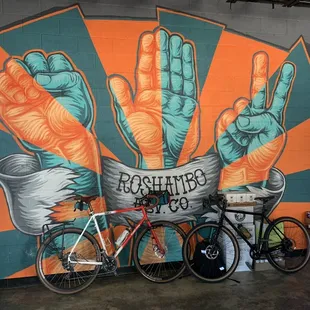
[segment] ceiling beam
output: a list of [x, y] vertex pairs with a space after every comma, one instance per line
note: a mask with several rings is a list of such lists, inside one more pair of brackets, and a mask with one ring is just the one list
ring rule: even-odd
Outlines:
[[286, 4], [282, 6], [288, 7], [290, 7], [294, 6], [300, 2], [300, 0], [290, 0], [285, 2], [287, 3]]
[[231, 3], [229, 4], [231, 5], [238, 2], [247, 2], [258, 3], [275, 5], [280, 5], [284, 7], [301, 7], [310, 8], [310, 0], [267, 0], [226, 0], [227, 3]]

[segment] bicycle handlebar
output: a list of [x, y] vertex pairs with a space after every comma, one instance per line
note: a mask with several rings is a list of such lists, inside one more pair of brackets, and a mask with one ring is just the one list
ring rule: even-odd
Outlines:
[[148, 202], [149, 204], [151, 199], [156, 199], [156, 203], [154, 203], [145, 207], [146, 210], [155, 208], [156, 207], [159, 205], [160, 199], [158, 196], [154, 195], [146, 195]]
[[92, 211], [90, 204], [90, 202], [97, 199], [99, 197], [97, 196], [76, 196], [71, 199], [71, 200], [76, 201], [74, 208], [74, 211], [78, 210], [83, 211], [88, 210], [90, 208]]
[[[218, 205], [222, 202], [225, 201], [227, 202], [227, 199], [226, 199], [224, 194], [221, 194], [217, 193], [213, 195], [209, 195], [209, 197], [203, 200], [203, 207], [210, 206], [213, 204]], [[256, 197], [255, 200], [259, 200], [263, 202], [263, 204], [264, 204], [271, 200], [275, 198], [275, 196], [271, 195], [272, 196], [260, 197]]]
[[[152, 209], [156, 207], [160, 204], [165, 204], [170, 203], [170, 193], [167, 191], [152, 191], [151, 193], [147, 194], [141, 198], [138, 199], [140, 205], [145, 205], [145, 209]], [[154, 200], [155, 200], [155, 202], [151, 201]]]

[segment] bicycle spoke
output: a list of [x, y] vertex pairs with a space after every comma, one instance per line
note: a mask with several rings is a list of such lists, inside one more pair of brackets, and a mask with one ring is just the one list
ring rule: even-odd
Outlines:
[[[137, 266], [139, 267], [143, 275], [144, 275], [150, 280], [157, 282], [169, 281], [169, 279], [174, 277], [184, 270], [184, 264], [182, 258], [182, 242], [184, 239], [183, 235], [179, 232], [174, 224], [165, 224], [167, 223], [153, 227], [153, 233], [156, 237], [154, 241], [149, 229], [145, 231], [139, 242], [142, 246], [143, 252], [140, 253], [138, 246], [138, 254], [135, 261]], [[181, 259], [181, 263], [177, 262]], [[164, 250], [164, 253], [161, 251]]]
[[[84, 234], [75, 248], [74, 252], [71, 253], [73, 245], [75, 244], [81, 233], [75, 232], [71, 233], [67, 232], [64, 239], [62, 254], [62, 259], [59, 259], [57, 254], [59, 251], [54, 245], [55, 243], [59, 243], [62, 237], [62, 233], [55, 234], [55, 236], [49, 244], [45, 244], [45, 249], [41, 256], [41, 280], [49, 284], [49, 287], [54, 288], [58, 292], [61, 290], [68, 290], [73, 291], [83, 287], [92, 281], [99, 271], [100, 266], [79, 264], [78, 260], [86, 262], [96, 261], [99, 254], [99, 247], [96, 249], [93, 244]], [[72, 262], [69, 263], [68, 258], [70, 252]], [[69, 272], [66, 270], [70, 269]]]

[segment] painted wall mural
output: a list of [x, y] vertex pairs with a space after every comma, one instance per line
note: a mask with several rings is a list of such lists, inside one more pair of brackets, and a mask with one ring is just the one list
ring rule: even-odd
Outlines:
[[[93, 207], [96, 211], [111, 210], [128, 207], [149, 190], [170, 190], [172, 201], [149, 212], [151, 220], [166, 219], [180, 224], [186, 230], [199, 221], [214, 219], [216, 211], [203, 209], [202, 198], [218, 190], [245, 190], [261, 195], [273, 194], [276, 198], [268, 204], [271, 216], [292, 215], [302, 220], [303, 212], [310, 207], [310, 197], [306, 185], [310, 180], [309, 166], [310, 144], [310, 92], [307, 86], [310, 82], [309, 57], [303, 37], [299, 38], [289, 51], [245, 36], [230, 30], [220, 23], [161, 8], [157, 8], [157, 20], [125, 20], [85, 17], [77, 5], [66, 9], [47, 13], [41, 17], [4, 29], [0, 33], [0, 158], [0, 212], [0, 278], [35, 276], [34, 261], [43, 224], [58, 224], [76, 218], [75, 226], [83, 227], [87, 219], [87, 212], [74, 213], [71, 198], [77, 195], [98, 195]], [[105, 238], [116, 239], [131, 221], [138, 221], [140, 214], [134, 214], [102, 218], [99, 224]], [[119, 258], [119, 266], [131, 265], [131, 243]]]

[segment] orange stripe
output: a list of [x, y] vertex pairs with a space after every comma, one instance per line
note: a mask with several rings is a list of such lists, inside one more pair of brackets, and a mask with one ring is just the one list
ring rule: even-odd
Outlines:
[[105, 156], [113, 159], [117, 161], [120, 161], [117, 156], [113, 153], [101, 142], [99, 144], [102, 157], [103, 156]]
[[6, 279], [21, 278], [36, 276], [36, 272], [35, 265], [32, 265], [28, 267], [13, 274], [8, 277], [6, 277]]
[[285, 175], [290, 174], [309, 169], [310, 167], [310, 118], [287, 132], [287, 142], [284, 150], [279, 160], [276, 165]]
[[7, 203], [3, 189], [0, 189], [0, 212], [1, 216], [0, 225], [0, 232], [15, 230], [15, 228], [11, 220], [11, 219], [8, 206]]
[[[37, 85], [36, 89], [32, 86], [31, 90], [35, 90], [40, 94], [34, 99], [25, 98], [26, 100], [17, 104], [11, 104], [8, 98], [8, 104], [3, 104], [1, 112], [1, 117], [6, 126], [17, 138], [28, 142], [67, 160], [71, 161], [96, 172], [101, 174], [101, 169], [99, 151], [96, 142], [96, 137], [91, 133], [74, 117], [49, 93], [44, 88], [39, 86], [31, 76], [16, 62], [11, 60], [12, 72], [17, 76], [21, 76], [27, 84], [28, 89], [32, 85]], [[6, 98], [15, 95], [9, 91], [15, 91], [13, 87], [6, 91]], [[67, 135], [59, 134], [69, 130], [72, 133]], [[26, 88], [21, 88], [22, 93], [26, 91]], [[40, 132], [36, 129], [40, 127]], [[85, 157], [85, 152], [88, 153]]]
[[275, 219], [280, 217], [287, 216], [295, 218], [303, 223], [305, 223], [305, 221], [306, 211], [310, 211], [310, 202], [305, 202], [301, 203], [297, 202], [280, 202], [279, 204], [271, 214], [269, 219]]
[[178, 161], [177, 166], [179, 166], [187, 163], [190, 159], [191, 152], [193, 152], [197, 146], [196, 143], [199, 143], [199, 108], [196, 108], [193, 115], [192, 120], [183, 145]]
[[4, 69], [3, 64], [4, 64], [6, 60], [8, 60], [10, 56], [7, 53], [4, 49], [0, 47], [0, 71]]
[[[88, 211], [74, 212], [74, 206], [76, 202], [77, 201], [64, 201], [59, 203], [59, 205], [52, 208], [52, 210], [55, 212], [50, 215], [51, 219], [55, 221], [56, 222], [63, 222], [65, 221], [72, 220], [75, 218], [83, 218], [88, 216], [89, 215]], [[98, 197], [97, 199], [91, 202], [91, 205], [95, 213], [105, 212], [106, 210], [106, 205], [104, 197]]]
[[251, 152], [251, 153], [246, 155], [242, 157], [236, 161], [225, 167], [221, 170], [221, 174], [219, 188], [220, 190], [234, 188], [232, 187], [244, 186], [250, 184], [264, 181], [268, 180], [269, 175], [269, 171], [271, 168], [271, 166], [267, 167], [262, 167], [265, 169], [258, 169], [256, 170], [250, 166], [248, 158], [249, 156], [253, 159], [262, 157], [262, 154], [268, 158], [270, 150], [274, 150], [276, 145], [276, 151], [285, 139], [283, 134], [279, 136]]
[[0, 130], [5, 132], [8, 133], [10, 132], [5, 128], [5, 126], [4, 125], [0, 123]]
[[125, 77], [131, 85], [133, 90], [135, 89], [135, 79], [134, 75], [137, 59], [137, 51], [139, 38], [142, 33], [146, 31], [150, 31], [159, 26], [157, 21], [141, 21], [107, 20], [84, 20], [85, 23], [96, 50], [99, 58], [107, 75], [115, 74], [119, 74]]
[[[61, 273], [65, 272], [59, 260], [55, 255], [44, 260], [44, 266], [47, 267], [44, 271], [45, 274], [51, 273]], [[36, 274], [35, 265], [32, 265], [9, 276], [7, 279], [27, 277], [36, 276]], [[85, 247], [86, 241], [87, 240], [82, 240], [84, 241], [80, 241], [76, 249], [80, 248], [79, 247], [85, 251], [87, 248]], [[110, 237], [110, 233], [109, 229], [102, 232], [101, 233], [103, 238], [106, 240]], [[93, 266], [87, 266], [79, 265], [77, 271], [82, 270], [87, 270], [87, 268], [93, 268]], [[112, 255], [114, 250], [114, 246], [107, 246], [108, 255]], [[94, 236], [100, 244], [100, 242], [98, 234], [94, 235]], [[70, 251], [72, 247], [70, 247], [66, 249], [68, 253]], [[92, 246], [89, 250], [93, 250]], [[92, 258], [90, 255], [88, 258]]]
[[214, 143], [214, 132], [216, 121], [219, 116], [225, 109], [233, 107], [233, 104], [238, 98], [243, 97], [249, 98], [250, 94], [250, 83], [252, 67], [252, 58], [255, 53], [259, 51], [265, 51], [269, 56], [269, 76], [271, 77], [288, 55], [288, 53], [267, 44], [239, 35], [223, 31], [222, 35], [219, 42], [212, 62], [208, 76], [203, 88], [200, 99], [200, 107], [201, 111], [200, 118], [200, 133], [201, 131], [200, 143], [193, 157], [204, 155]]
[[[101, 62], [107, 74], [107, 75], [116, 74], [120, 75], [128, 80], [134, 93], [136, 88], [135, 75], [135, 71], [137, 60], [139, 38], [143, 32], [152, 30], [158, 26], [158, 22], [142, 21], [122, 21], [100, 20], [86, 20], [85, 23], [88, 29], [89, 33]], [[140, 127], [139, 115], [137, 112], [136, 116], [127, 120], [147, 165], [150, 168], [162, 168], [162, 160], [154, 159], [154, 156], [147, 155], [148, 151], [141, 142], [140, 144], [141, 134], [144, 135], [143, 140], [145, 140], [145, 130], [141, 132]], [[116, 117], [114, 109], [112, 108], [115, 119]], [[122, 136], [122, 134], [119, 128], [117, 128]], [[162, 130], [158, 130], [158, 132], [162, 132]], [[136, 153], [137, 160], [138, 162], [138, 157]], [[161, 158], [163, 156], [157, 156]]]

